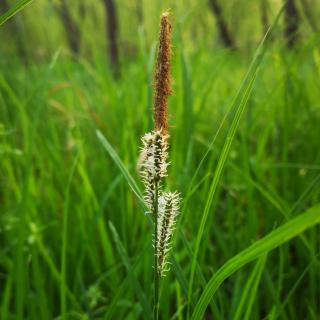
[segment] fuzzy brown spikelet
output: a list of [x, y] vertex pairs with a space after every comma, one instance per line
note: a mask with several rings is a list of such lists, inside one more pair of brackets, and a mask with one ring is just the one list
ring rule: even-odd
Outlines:
[[159, 45], [154, 80], [155, 93], [154, 100], [154, 122], [155, 130], [162, 130], [163, 133], [166, 134], [168, 130], [168, 97], [171, 93], [170, 69], [171, 53], [171, 25], [169, 21], [169, 12], [162, 13], [161, 19], [159, 39]]

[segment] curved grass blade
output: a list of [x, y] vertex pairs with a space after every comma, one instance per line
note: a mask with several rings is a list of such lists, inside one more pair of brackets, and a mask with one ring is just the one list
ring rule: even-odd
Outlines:
[[[266, 255], [262, 255], [264, 256], [260, 257], [253, 270], [249, 278], [246, 283], [245, 287], [241, 296], [241, 299], [236, 310], [234, 317], [231, 318], [234, 320], [244, 320], [249, 318], [252, 308], [253, 303], [256, 296], [257, 289], [260, 282], [261, 276], [265, 266], [266, 259]], [[244, 318], [243, 316], [244, 313]]]
[[0, 26], [2, 25], [8, 20], [16, 14], [23, 9], [33, 1], [34, 0], [21, 0], [12, 7], [6, 12], [0, 16]]
[[126, 251], [124, 247], [114, 226], [110, 220], [109, 223], [109, 227], [112, 233], [113, 238], [115, 242], [117, 249], [124, 265], [131, 279], [142, 307], [144, 311], [144, 315], [146, 319], [152, 319], [152, 313], [151, 308], [141, 287], [139, 282], [134, 273], [133, 269]]
[[[196, 260], [198, 255], [200, 244], [210, 210], [212, 205], [213, 199], [220, 181], [225, 164], [230, 151], [235, 134], [239, 126], [240, 120], [243, 114], [252, 90], [259, 67], [262, 61], [267, 48], [268, 41], [271, 33], [275, 28], [284, 8], [282, 8], [278, 14], [272, 26], [268, 31], [258, 47], [245, 77], [235, 98], [231, 108], [231, 114], [234, 115], [230, 126], [228, 132], [217, 166], [209, 191], [208, 197], [205, 206], [198, 231], [195, 243], [194, 254], [192, 262], [191, 269], [188, 291], [188, 302], [192, 294], [194, 277], [196, 266]], [[190, 307], [189, 305], [188, 311], [190, 311]]]
[[96, 132], [97, 136], [100, 141], [120, 170], [127, 181], [129, 185], [137, 197], [141, 202], [145, 206], [143, 198], [142, 193], [137, 184], [121, 160], [118, 155], [104, 135], [98, 130], [96, 130]]
[[[51, 274], [56, 281], [59, 286], [60, 284], [60, 291], [61, 289], [61, 282], [63, 281], [61, 275], [52, 258], [49, 253], [48, 249], [45, 246], [42, 240], [42, 238], [38, 237], [36, 237], [36, 242], [40, 253], [43, 259], [46, 263], [49, 269]], [[82, 310], [82, 308], [76, 297], [72, 291], [67, 285], [67, 283], [65, 283], [65, 285], [66, 293], [69, 299], [73, 306], [76, 306], [77, 310]]]
[[253, 85], [256, 74], [255, 72], [245, 92], [230, 128], [220, 157], [217, 166], [213, 179], [212, 183], [209, 190], [209, 193], [201, 220], [196, 239], [194, 253], [191, 267], [191, 271], [188, 292], [188, 301], [190, 300], [192, 292], [194, 276], [196, 267], [196, 263], [199, 250], [200, 244], [207, 220], [210, 211], [214, 196], [216, 192], [230, 149], [243, 112], [246, 104], [249, 98]]
[[[277, 319], [282, 311], [288, 303], [290, 299], [301, 283], [304, 277], [305, 277], [312, 266], [316, 261], [317, 260], [313, 259], [311, 261], [303, 271], [294, 284], [288, 293], [284, 301], [281, 305], [279, 310], [275, 311], [274, 319]], [[319, 255], [316, 256], [316, 257], [317, 258]]]
[[278, 247], [301, 233], [307, 229], [312, 227], [320, 223], [320, 205], [317, 205], [273, 231], [263, 238], [259, 240], [232, 258], [223, 265], [211, 278], [204, 290], [195, 308], [191, 319], [202, 319], [205, 311], [213, 296], [222, 283], [235, 272], [248, 263]]
[[66, 188], [65, 194], [65, 198], [63, 210], [63, 217], [62, 234], [61, 257], [61, 274], [60, 293], [61, 315], [61, 319], [67, 319], [67, 301], [66, 297], [67, 291], [67, 256], [68, 234], [69, 210], [70, 195], [70, 191], [71, 185], [75, 172], [76, 167], [78, 163], [79, 153], [77, 153], [73, 162], [71, 170], [69, 175], [68, 182]]
[[[115, 315], [119, 306], [119, 299], [120, 301], [124, 294], [124, 290], [127, 289], [130, 284], [131, 279], [130, 274], [127, 273], [121, 284], [113, 294], [112, 300], [109, 305], [108, 304], [107, 310], [103, 318], [105, 320], [111, 320], [115, 318]], [[148, 242], [136, 258], [131, 264], [132, 268], [132, 271], [135, 272], [135, 271], [140, 264], [141, 261], [143, 261], [144, 257], [149, 250], [149, 245]], [[103, 276], [100, 281], [105, 278]]]

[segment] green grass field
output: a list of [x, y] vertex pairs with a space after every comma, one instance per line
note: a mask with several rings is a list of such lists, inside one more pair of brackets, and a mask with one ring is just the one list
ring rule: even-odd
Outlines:
[[[160, 301], [160, 319], [285, 319], [320, 319], [320, 147], [320, 60], [319, 35], [306, 37], [296, 50], [289, 51], [276, 37], [280, 32], [278, 25], [256, 56], [257, 42], [247, 50], [231, 52], [209, 42], [209, 35], [194, 45], [184, 31], [193, 14], [183, 16], [187, 22], [177, 19], [178, 12], [173, 11], [173, 58], [172, 65], [173, 93], [169, 101], [171, 146], [168, 188], [179, 190], [183, 199], [171, 257], [171, 270], [162, 281]], [[50, 44], [44, 58], [39, 59], [29, 51], [31, 63], [25, 64], [11, 46], [7, 51], [1, 44], [0, 60], [0, 319], [152, 319], [153, 283], [153, 269], [152, 224], [139, 200], [142, 184], [136, 169], [141, 136], [152, 128], [152, 79], [158, 20], [148, 20], [150, 27], [147, 39], [141, 32], [135, 39], [135, 54], [122, 54], [120, 79], [113, 79], [103, 50], [99, 46], [89, 54], [74, 59], [58, 41]], [[12, 19], [32, 16], [32, 10], [41, 8], [36, 2]], [[22, 39], [33, 41], [30, 27]], [[0, 27], [3, 37], [6, 31], [12, 20]], [[153, 16], [159, 17], [161, 10], [155, 10]]]

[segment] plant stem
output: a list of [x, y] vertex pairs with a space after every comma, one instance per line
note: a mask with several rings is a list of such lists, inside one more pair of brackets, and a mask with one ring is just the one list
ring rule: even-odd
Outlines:
[[158, 271], [158, 255], [157, 242], [158, 222], [158, 183], [156, 180], [155, 185], [155, 195], [153, 212], [154, 214], [154, 320], [158, 320], [159, 306], [159, 289], [160, 279]]

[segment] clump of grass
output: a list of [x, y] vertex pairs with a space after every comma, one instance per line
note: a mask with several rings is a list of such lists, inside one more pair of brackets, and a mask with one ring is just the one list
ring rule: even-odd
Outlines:
[[170, 82], [170, 69], [171, 49], [170, 45], [171, 27], [168, 17], [170, 13], [166, 12], [161, 15], [161, 20], [158, 51], [154, 83], [155, 87], [154, 104], [154, 130], [144, 135], [142, 139], [142, 148], [139, 163], [141, 176], [145, 186], [145, 192], [144, 199], [149, 212], [152, 216], [154, 223], [154, 319], [158, 319], [159, 309], [159, 297], [160, 279], [169, 270], [167, 258], [171, 247], [170, 245], [176, 219], [179, 209], [180, 198], [178, 192], [163, 192], [163, 180], [167, 176], [168, 160], [168, 142], [169, 138], [168, 129], [168, 97], [171, 93]]

